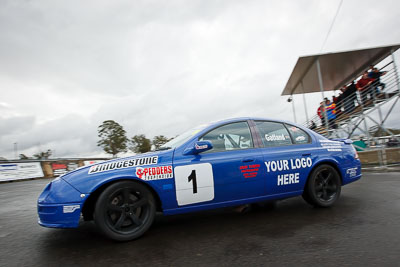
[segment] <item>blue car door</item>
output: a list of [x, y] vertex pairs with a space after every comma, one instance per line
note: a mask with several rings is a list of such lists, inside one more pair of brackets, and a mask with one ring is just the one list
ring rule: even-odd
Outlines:
[[303, 190], [314, 161], [316, 155], [313, 155], [313, 150], [312, 138], [306, 132], [295, 126], [278, 122], [266, 121], [254, 121], [255, 125], [258, 130], [262, 142], [263, 148], [261, 148], [264, 160], [266, 179], [266, 190], [268, 195], [272, 195], [279, 194], [302, 191]]
[[211, 150], [195, 155], [188, 155], [176, 154], [174, 158], [175, 185], [176, 189], [177, 205], [180, 207], [192, 204], [205, 204], [227, 202], [255, 197], [265, 195], [265, 184], [263, 156], [259, 148], [255, 148], [253, 139], [250, 128], [247, 121], [241, 121], [218, 126], [197, 139], [199, 140], [209, 140], [214, 145]]

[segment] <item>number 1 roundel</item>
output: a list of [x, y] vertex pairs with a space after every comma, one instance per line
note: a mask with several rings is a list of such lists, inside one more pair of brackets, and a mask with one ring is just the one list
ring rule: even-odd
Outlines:
[[175, 182], [176, 194], [177, 202], [179, 206], [202, 202], [209, 201], [214, 199], [214, 183], [212, 167], [211, 163], [203, 163], [201, 164], [196, 164], [180, 166], [174, 168], [175, 176]]

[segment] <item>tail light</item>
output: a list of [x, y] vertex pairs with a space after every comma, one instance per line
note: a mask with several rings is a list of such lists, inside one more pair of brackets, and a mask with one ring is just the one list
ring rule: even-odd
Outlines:
[[353, 145], [351, 145], [353, 149], [354, 153], [354, 157], [355, 159], [359, 159], [359, 156], [357, 151]]

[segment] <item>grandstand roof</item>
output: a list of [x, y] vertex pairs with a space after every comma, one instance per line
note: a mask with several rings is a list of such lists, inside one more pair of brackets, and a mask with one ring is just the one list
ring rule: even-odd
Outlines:
[[[359, 74], [368, 69], [369, 65], [374, 65], [378, 63], [395, 51], [400, 48], [400, 44], [385, 46], [365, 49], [314, 55], [300, 57], [297, 62], [287, 83], [281, 95], [287, 95], [320, 92], [320, 88], [317, 70], [317, 59], [320, 63], [321, 73], [324, 87], [324, 91], [329, 91], [338, 89], [356, 78]], [[304, 84], [302, 89], [301, 82]]]

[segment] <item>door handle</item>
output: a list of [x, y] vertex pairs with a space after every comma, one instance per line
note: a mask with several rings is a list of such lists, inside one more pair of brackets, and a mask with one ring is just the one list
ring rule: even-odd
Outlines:
[[246, 158], [242, 159], [242, 162], [246, 163], [247, 162], [253, 162], [254, 160], [254, 158]]
[[311, 153], [304, 153], [306, 154], [302, 154], [302, 156], [311, 156]]

